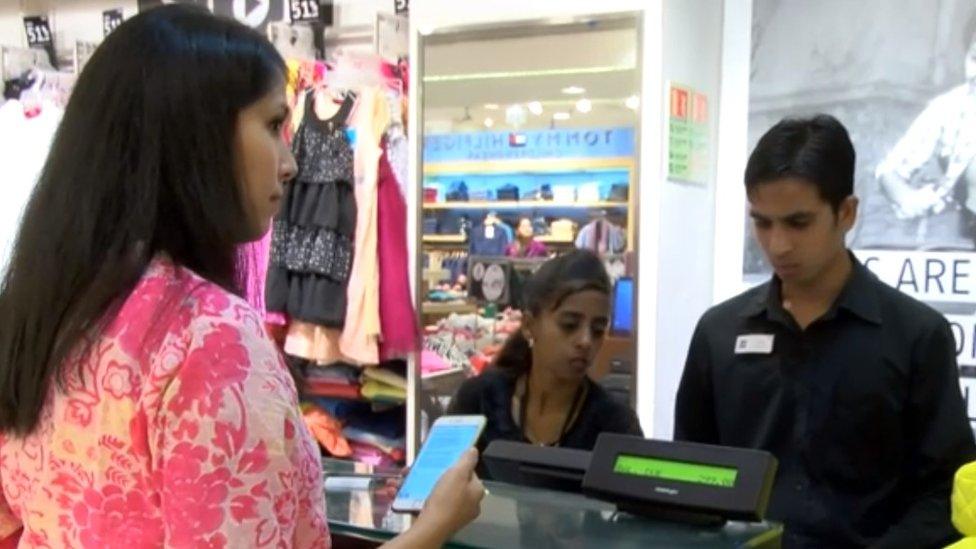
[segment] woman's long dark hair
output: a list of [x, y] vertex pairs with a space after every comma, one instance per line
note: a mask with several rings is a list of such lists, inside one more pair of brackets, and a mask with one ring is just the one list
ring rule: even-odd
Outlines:
[[246, 233], [246, 219], [234, 170], [232, 147], [238, 113], [283, 82], [285, 68], [282, 58], [260, 34], [234, 21], [218, 18], [201, 8], [175, 4], [143, 12], [117, 28], [95, 52], [78, 79], [24, 217], [0, 294], [0, 431], [24, 436], [35, 429], [53, 378], [63, 383], [62, 363], [77, 347], [104, 328], [138, 281], [153, 257], [160, 253], [233, 292], [240, 286], [235, 267], [236, 247]]
[[[523, 290], [523, 311], [530, 312], [536, 319], [545, 310], [554, 311], [571, 295], [588, 290], [595, 290], [610, 295], [611, 283], [605, 267], [597, 255], [587, 250], [577, 250], [547, 261], [528, 280]], [[532, 350], [524, 334], [519, 330], [508, 338], [493, 363], [496, 367], [521, 375], [532, 368]]]

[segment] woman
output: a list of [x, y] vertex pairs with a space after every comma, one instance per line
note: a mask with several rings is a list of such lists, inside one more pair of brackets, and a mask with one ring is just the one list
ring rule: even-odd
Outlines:
[[[196, 8], [175, 5], [143, 12], [118, 28], [98, 48], [78, 80], [24, 219], [0, 299], [0, 539], [28, 546], [113, 547], [328, 547], [320, 458], [298, 412], [295, 385], [255, 311], [236, 295], [243, 282], [235, 265], [235, 247], [266, 233], [282, 196], [282, 183], [295, 176], [295, 162], [281, 136], [287, 117], [284, 63], [270, 44], [253, 30]], [[477, 459], [472, 453], [446, 475], [412, 529], [388, 545], [392, 547], [435, 547], [476, 514], [483, 489], [471, 471]]]
[[500, 439], [591, 450], [601, 432], [615, 432], [642, 435], [636, 415], [627, 406], [612, 399], [607, 392], [588, 378], [587, 374], [602, 344], [609, 324], [610, 282], [601, 260], [591, 252], [578, 250], [548, 261], [530, 278], [525, 287], [522, 329], [510, 336], [490, 368], [479, 376], [468, 380], [459, 388], [449, 410], [450, 414], [483, 414], [489, 419], [478, 449], [482, 449], [493, 440]]
[[548, 251], [545, 245], [534, 238], [534, 231], [531, 219], [524, 217], [520, 219], [516, 230], [515, 239], [506, 249], [506, 256], [520, 258], [543, 258], [548, 255]]

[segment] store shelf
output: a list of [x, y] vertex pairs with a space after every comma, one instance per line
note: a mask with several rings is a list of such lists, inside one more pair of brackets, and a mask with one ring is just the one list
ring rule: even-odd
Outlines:
[[[422, 240], [424, 244], [439, 245], [446, 245], [467, 246], [468, 241], [466, 236], [458, 234], [459, 235], [424, 235]], [[554, 237], [549, 235], [540, 235], [535, 237], [536, 241], [552, 246], [566, 246], [575, 244], [575, 240], [572, 238]]]
[[448, 302], [442, 303], [428, 302], [424, 302], [422, 306], [422, 313], [425, 315], [448, 315], [453, 313], [464, 314], [476, 313], [478, 309], [476, 304], [465, 302]]
[[607, 208], [625, 208], [629, 206], [628, 202], [615, 201], [581, 202], [537, 201], [457, 201], [455, 202], [431, 202], [423, 203], [423, 208], [429, 210], [442, 210], [451, 209], [466, 210], [543, 209], [562, 209], [577, 208], [584, 209]]
[[575, 244], [575, 240], [572, 238], [568, 238], [555, 237], [548, 235], [540, 235], [533, 238], [538, 241], [545, 244], [552, 245], [571, 245]]
[[423, 235], [423, 242], [431, 244], [463, 244], [467, 242], [467, 238], [466, 235], [460, 234], [433, 234], [431, 235]]

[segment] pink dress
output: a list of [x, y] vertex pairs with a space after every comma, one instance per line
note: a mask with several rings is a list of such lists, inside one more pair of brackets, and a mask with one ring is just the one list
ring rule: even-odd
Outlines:
[[378, 252], [380, 276], [379, 301], [382, 339], [380, 347], [381, 359], [404, 358], [418, 349], [419, 332], [410, 289], [408, 256], [406, 234], [406, 204], [395, 175], [388, 160], [387, 153], [385, 149], [379, 161], [378, 186]]
[[262, 329], [261, 318], [247, 303], [164, 258], [155, 260], [87, 357], [77, 352], [66, 365], [66, 391], [53, 389], [37, 429], [28, 438], [0, 437], [0, 540], [22, 527], [21, 546], [40, 547], [142, 548], [148, 547], [329, 547], [319, 454], [298, 410], [295, 387], [277, 350]]

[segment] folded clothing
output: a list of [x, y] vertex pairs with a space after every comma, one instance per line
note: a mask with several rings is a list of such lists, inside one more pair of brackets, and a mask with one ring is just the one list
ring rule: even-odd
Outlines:
[[486, 189], [478, 189], [476, 190], [472, 190], [469, 194], [471, 201], [487, 201], [492, 199], [492, 195], [490, 191]]
[[433, 235], [438, 233], [438, 222], [437, 218], [431, 217], [425, 217], [422, 222], [422, 230], [423, 234], [429, 235]]
[[389, 454], [374, 446], [367, 444], [351, 441], [350, 446], [352, 450], [352, 458], [356, 461], [377, 467], [396, 467], [402, 463], [405, 457], [405, 452], [398, 451], [393, 454]]
[[554, 188], [553, 190], [554, 200], [561, 202], [575, 202], [576, 198], [576, 190], [573, 186], [562, 185]]
[[337, 383], [326, 381], [306, 380], [305, 385], [305, 394], [312, 396], [321, 396], [334, 398], [353, 399], [358, 399], [362, 396], [359, 384], [352, 385], [345, 383]]
[[550, 229], [550, 235], [555, 239], [573, 241], [576, 236], [575, 232], [576, 224], [572, 221], [568, 219], [562, 219], [552, 222]]
[[350, 441], [353, 441], [374, 446], [386, 453], [391, 454], [398, 450], [404, 451], [406, 446], [404, 437], [394, 438], [390, 438], [354, 427], [347, 427], [342, 430], [342, 435]]
[[404, 402], [406, 399], [406, 392], [405, 388], [396, 387], [373, 379], [368, 379], [363, 384], [360, 392], [364, 398], [375, 401], [394, 402]]
[[456, 181], [451, 183], [446, 194], [446, 201], [455, 201], [459, 202], [464, 201], [468, 201], [469, 197], [468, 188], [464, 181]]
[[333, 456], [340, 457], [348, 457], [352, 455], [352, 450], [347, 439], [344, 435], [342, 425], [336, 418], [317, 406], [308, 404], [303, 411], [303, 418], [306, 425], [315, 440]]
[[380, 366], [381, 367], [370, 367], [363, 370], [362, 375], [367, 380], [374, 380], [388, 385], [406, 390], [407, 386], [407, 380], [405, 376], [388, 368]]
[[496, 196], [498, 200], [518, 201], [520, 196], [519, 189], [515, 184], [507, 184], [498, 188], [496, 192]]
[[523, 196], [523, 200], [547, 201], [553, 200], [553, 193], [551, 184], [544, 184], [537, 188], [527, 193]]
[[626, 202], [629, 198], [629, 185], [625, 183], [616, 183], [611, 185], [608, 197], [608, 201], [615, 201]]
[[341, 383], [354, 385], [358, 384], [364, 369], [345, 363], [334, 363], [329, 365], [320, 365], [316, 364], [308, 366], [305, 371], [307, 381], [327, 381], [335, 383]]
[[601, 198], [600, 189], [600, 184], [597, 182], [590, 182], [579, 185], [577, 189], [577, 201], [584, 203], [588, 203], [599, 202]]
[[424, 376], [452, 369], [452, 365], [437, 353], [431, 350], [423, 350], [421, 356], [421, 371]]

